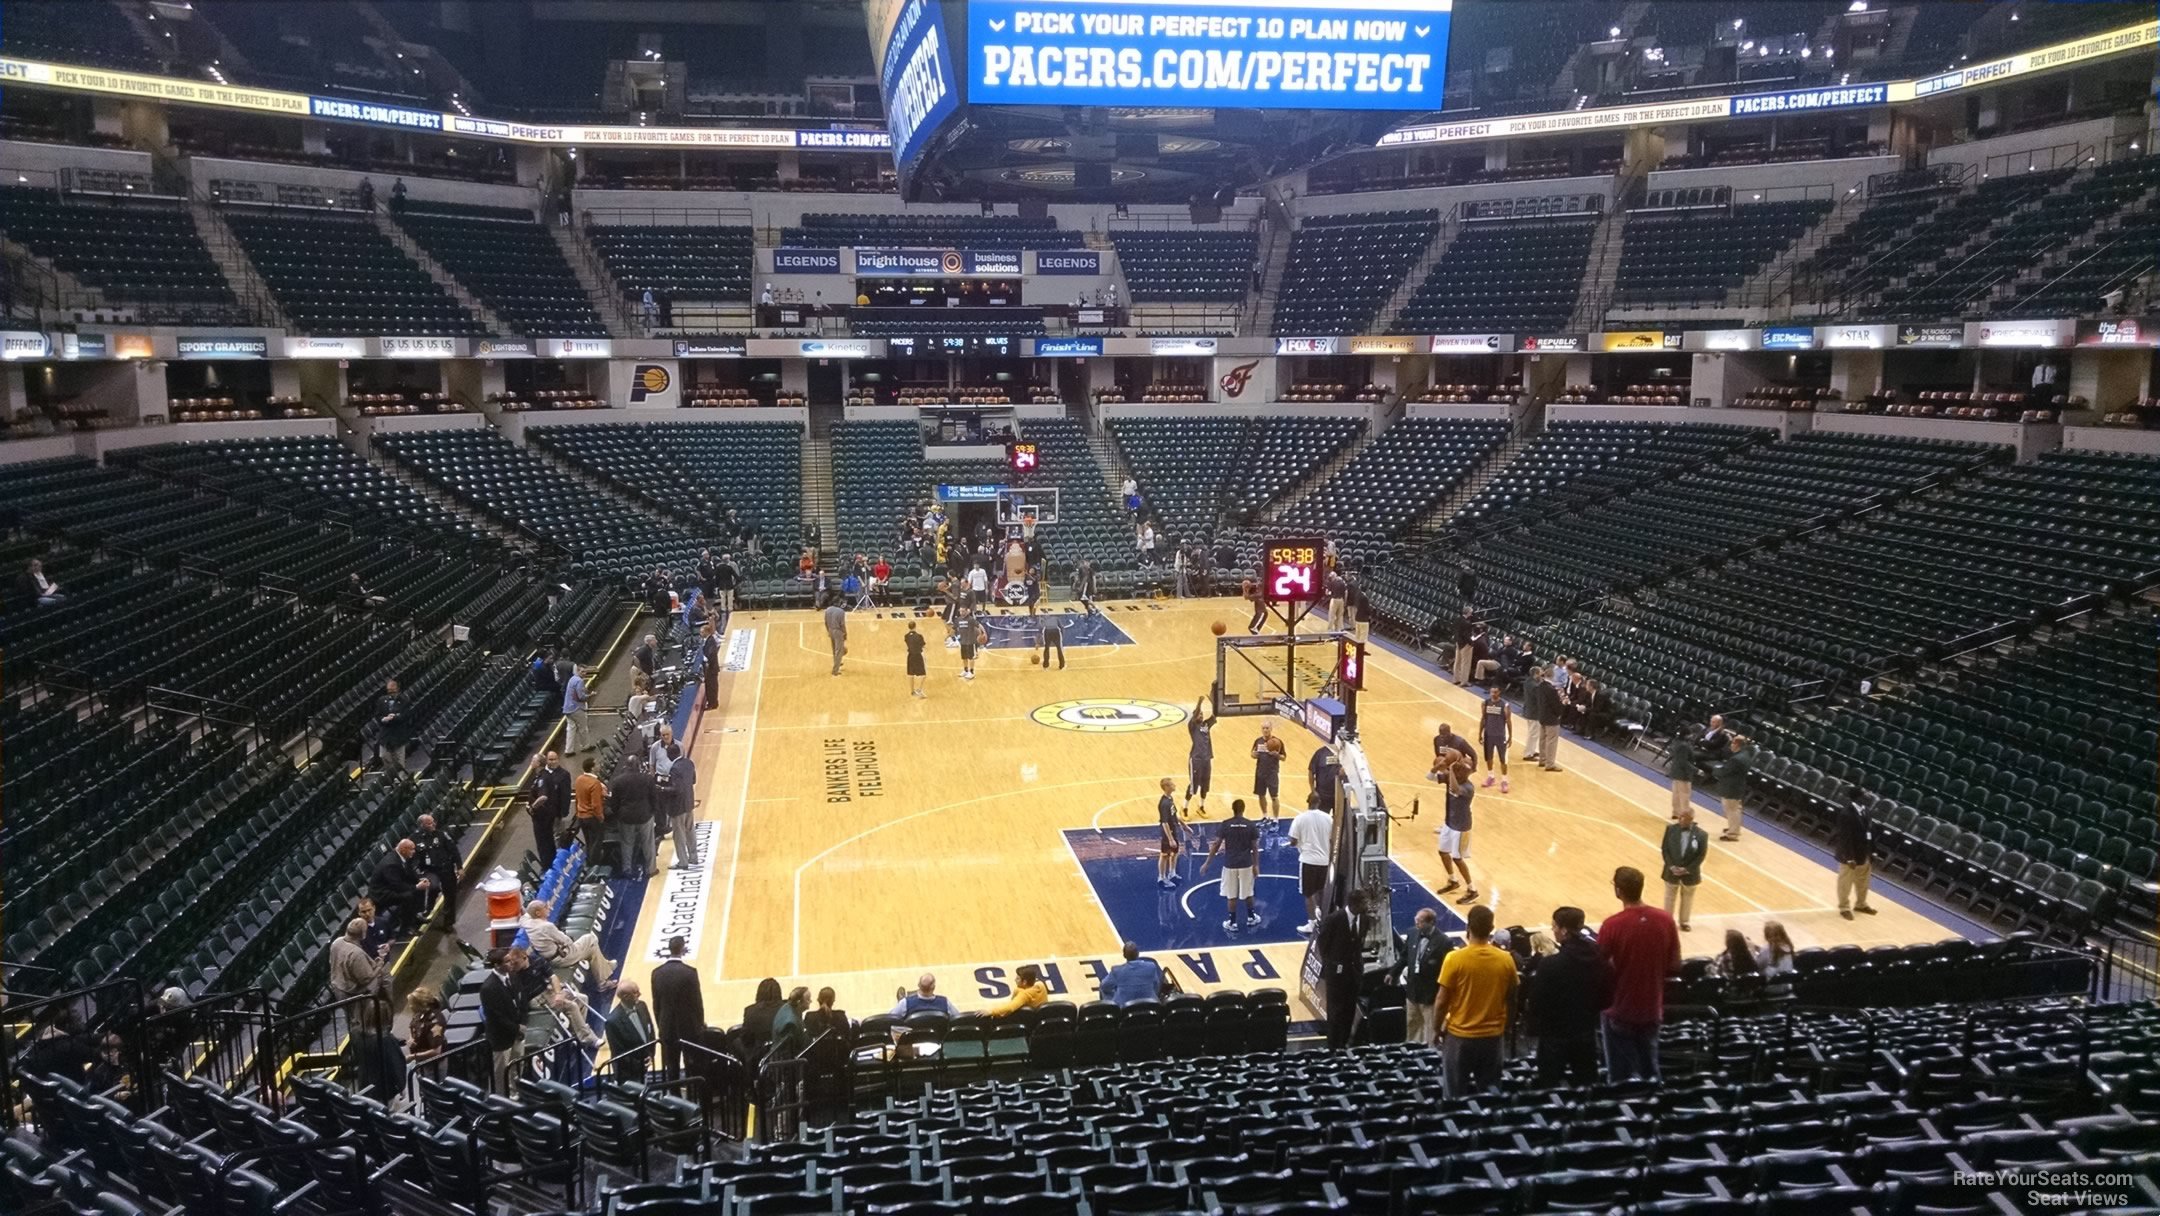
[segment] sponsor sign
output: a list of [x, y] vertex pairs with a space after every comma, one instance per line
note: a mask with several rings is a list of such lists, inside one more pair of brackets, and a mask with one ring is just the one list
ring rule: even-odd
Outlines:
[[1823, 346], [1828, 349], [1881, 349], [1890, 345], [1899, 327], [1888, 325], [1861, 325], [1837, 325], [1823, 328], [1819, 331]]
[[870, 0], [865, 6], [895, 163], [904, 172], [918, 158], [932, 135], [959, 111], [961, 93], [938, 0]]
[[727, 645], [723, 655], [722, 670], [731, 673], [740, 673], [748, 670], [756, 637], [756, 630], [752, 628], [730, 629]]
[[721, 839], [721, 823], [706, 820], [693, 823], [700, 865], [688, 868], [670, 867], [666, 871], [645, 953], [648, 959], [658, 962], [670, 957], [668, 946], [671, 938], [682, 937], [687, 945], [686, 958], [695, 958], [699, 949], [712, 889], [712, 874]]
[[114, 357], [124, 359], [143, 359], [152, 357], [154, 353], [154, 346], [150, 335], [141, 333], [124, 333], [114, 335], [112, 344]]
[[2064, 324], [2055, 320], [2003, 320], [1968, 324], [1968, 336], [1984, 347], [2048, 348], [2064, 345]]
[[1515, 339], [1513, 334], [1444, 334], [1430, 336], [1430, 353], [1507, 353], [1515, 350]]
[[385, 358], [426, 359], [452, 358], [458, 355], [457, 338], [444, 336], [388, 336], [377, 339], [380, 355]]
[[1598, 350], [1609, 353], [1620, 352], [1659, 351], [1677, 348], [1682, 336], [1677, 333], [1669, 334], [1663, 331], [1610, 331], [1595, 335]]
[[742, 338], [715, 337], [676, 339], [673, 344], [673, 352], [676, 357], [743, 358], [747, 356], [747, 341]]
[[1081, 358], [1100, 357], [1103, 353], [1103, 340], [1099, 337], [1035, 338], [1033, 353], [1038, 357], [1064, 357]]
[[1813, 327], [1774, 327], [1764, 329], [1761, 333], [1761, 348], [1766, 351], [1797, 351], [1814, 349], [1815, 331]]
[[1349, 337], [1345, 350], [1352, 355], [1401, 355], [1418, 352], [1421, 339], [1408, 335]]
[[803, 130], [796, 132], [798, 147], [810, 150], [889, 150], [892, 146], [890, 133], [882, 131], [856, 130]]
[[417, 130], [442, 131], [444, 114], [437, 112], [312, 95], [309, 100], [311, 114], [315, 117]]
[[788, 274], [837, 274], [842, 272], [839, 249], [820, 249], [776, 248], [773, 253], [773, 269], [775, 273]]
[[182, 337], [177, 340], [177, 354], [179, 358], [197, 360], [224, 359], [258, 359], [268, 357], [268, 341], [263, 336], [228, 336]]
[[[1954, 348], [1964, 346], [1964, 326], [1960, 324], [1942, 324], [1938, 325], [1900, 325], [1896, 327], [1895, 343], [1898, 347], [1933, 348]], [[1858, 327], [1871, 330], [1876, 327]], [[1848, 330], [1856, 327], [1842, 327]]]
[[0, 81], [168, 102], [304, 116], [310, 112], [309, 95], [233, 86], [181, 78], [167, 77], [0, 57]]
[[1073, 315], [1073, 323], [1077, 325], [1104, 325], [1108, 323], [1108, 310], [1101, 307], [1077, 308]]
[[1218, 341], [1213, 337], [1158, 337], [1149, 339], [1149, 353], [1158, 356], [1185, 356], [1212, 355], [1217, 351]]
[[0, 331], [0, 357], [8, 361], [43, 359], [50, 355], [51, 345], [48, 335], [41, 332], [19, 331]]
[[935, 490], [936, 500], [942, 502], [997, 502], [1004, 487], [997, 485], [968, 485], [938, 484]]
[[1036, 273], [1044, 275], [1064, 275], [1097, 276], [1103, 273], [1102, 257], [1099, 250], [1043, 250], [1036, 253]]
[[[2160, 22], [2148, 22], [1980, 64], [1961, 67], [1956, 70], [1910, 82], [1910, 97], [1916, 99], [1994, 82], [2029, 73], [2054, 70], [2109, 55], [2153, 46], [2160, 38]], [[1893, 97], [1900, 91], [1893, 86]]]
[[1742, 95], [1731, 98], [1731, 116], [1735, 118], [1752, 117], [1880, 105], [1886, 104], [1889, 98], [1889, 86], [1886, 82]]
[[1226, 398], [1233, 399], [1239, 398], [1250, 384], [1254, 373], [1259, 363], [1258, 359], [1240, 363], [1226, 369], [1218, 379], [1218, 386]]
[[1440, 107], [1446, 68], [1451, 0], [1306, 0], [1296, 5], [1166, 0], [1143, 5], [1104, 0], [973, 0], [967, 5], [970, 102], [1012, 105], [1426, 110]]
[[968, 275], [1019, 276], [1022, 272], [1022, 260], [1019, 251], [964, 251], [945, 249], [894, 249], [860, 248], [855, 251], [855, 272], [859, 275], [889, 277], [927, 277]]
[[499, 359], [507, 358], [533, 358], [536, 352], [532, 340], [527, 338], [482, 338], [473, 340], [473, 357]]
[[1578, 335], [1532, 335], [1521, 338], [1520, 349], [1525, 352], [1544, 353], [1577, 353], [1583, 349], [1583, 338]]
[[673, 391], [674, 374], [666, 365], [655, 363], [641, 363], [632, 367], [627, 404], [631, 405], [676, 404], [676, 396]]
[[365, 357], [365, 339], [354, 337], [331, 337], [289, 336], [284, 339], [283, 349], [285, 357], [296, 359], [348, 359]]
[[1034, 722], [1055, 729], [1085, 733], [1129, 733], [1161, 729], [1181, 724], [1188, 714], [1184, 707], [1153, 700], [1106, 698], [1090, 698], [1056, 702], [1039, 707], [1029, 715]]
[[2135, 347], [2160, 345], [2160, 325], [2149, 319], [2080, 320], [2077, 329], [2076, 344], [2080, 346], [2128, 346]]
[[613, 355], [611, 339], [572, 338], [550, 338], [537, 340], [537, 357], [560, 359], [608, 358]]
[[943, 259], [946, 266], [953, 266], [956, 255], [963, 274], [1017, 276], [1021, 274], [1021, 254], [1016, 251], [978, 251], [957, 254], [947, 253]]
[[1736, 352], [1753, 350], [1757, 348], [1758, 336], [1756, 331], [1743, 329], [1693, 331], [1684, 337], [1694, 350]]
[[68, 360], [91, 359], [102, 359], [108, 356], [108, 340], [105, 334], [88, 334], [66, 333], [61, 336], [61, 357]]
[[1333, 355], [1337, 348], [1337, 339], [1333, 337], [1278, 337], [1275, 341], [1276, 355]]
[[853, 359], [876, 357], [883, 353], [882, 343], [871, 340], [846, 340], [812, 339], [798, 341], [798, 353], [804, 357]]
[[1589, 109], [1458, 123], [1418, 126], [1391, 132], [1377, 141], [1380, 146], [1417, 145], [1569, 134], [1632, 127], [1719, 120], [1731, 117], [1731, 97], [1719, 97], [1662, 103]]

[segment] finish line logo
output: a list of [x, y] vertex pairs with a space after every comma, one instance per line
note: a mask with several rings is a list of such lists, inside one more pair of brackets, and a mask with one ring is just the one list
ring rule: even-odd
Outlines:
[[1231, 398], [1240, 397], [1249, 383], [1259, 360], [1254, 360], [1233, 367], [1220, 378], [1219, 385], [1224, 394]]
[[1037, 723], [1056, 729], [1088, 733], [1126, 733], [1166, 728], [1183, 722], [1188, 714], [1183, 707], [1153, 700], [1099, 699], [1083, 699], [1058, 702], [1040, 707], [1029, 716]]

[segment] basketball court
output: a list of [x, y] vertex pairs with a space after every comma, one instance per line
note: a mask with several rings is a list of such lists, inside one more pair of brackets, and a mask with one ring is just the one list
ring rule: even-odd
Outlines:
[[[1181, 857], [1176, 889], [1157, 889], [1155, 809], [1160, 777], [1185, 781], [1186, 719], [1217, 676], [1216, 620], [1241, 633], [1247, 608], [1237, 599], [1105, 603], [1102, 620], [1086, 621], [1075, 604], [1044, 604], [1042, 618], [1064, 621], [1068, 667], [1034, 665], [1037, 622], [1008, 609], [993, 617], [974, 681], [964, 680], [938, 620], [898, 610], [850, 614], [846, 670], [835, 678], [821, 621], [811, 612], [738, 612], [723, 650], [719, 707], [695, 722], [703, 869], [665, 872], [648, 887], [624, 974], [642, 980], [672, 933], [689, 937], [713, 1022], [728, 1024], [762, 978], [833, 989], [856, 1017], [885, 1008], [925, 970], [963, 1010], [1003, 997], [1017, 964], [1044, 963], [1055, 997], [1086, 1002], [1128, 938], [1161, 960], [1187, 991], [1296, 986], [1304, 912], [1284, 820], [1262, 851], [1258, 928], [1226, 932], [1216, 866], [1199, 873], [1204, 846]], [[1502, 925], [1543, 926], [1557, 904], [1581, 905], [1594, 922], [1614, 909], [1610, 871], [1626, 863], [1650, 873], [1654, 901], [1668, 785], [1567, 737], [1556, 774], [1516, 765], [1510, 793], [1479, 789], [1471, 857], [1480, 892]], [[1376, 641], [1359, 706], [1360, 737], [1391, 812], [1393, 914], [1400, 927], [1423, 905], [1459, 929], [1461, 908], [1430, 893], [1444, 880], [1434, 847], [1443, 799], [1427, 775], [1436, 725], [1470, 731], [1478, 697]], [[1884, 892], [1872, 899], [1880, 914], [1847, 923], [1835, 912], [1833, 869], [1754, 830], [1738, 845], [1717, 843], [1718, 815], [1698, 810], [1713, 840], [1683, 952], [1712, 954], [1732, 926], [1759, 942], [1764, 919], [1782, 920], [1799, 946], [1937, 941], [1955, 931]], [[1291, 720], [1224, 716], [1214, 729], [1216, 791], [1190, 837], [1201, 842], [1252, 787], [1251, 743], [1268, 719], [1290, 746], [1281, 776], [1286, 813], [1303, 807], [1315, 737]], [[911, 620], [929, 638], [927, 700], [909, 696], [903, 636]]]

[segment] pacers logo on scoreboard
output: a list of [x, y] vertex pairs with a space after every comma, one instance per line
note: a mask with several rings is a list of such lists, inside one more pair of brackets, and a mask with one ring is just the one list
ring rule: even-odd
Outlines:
[[1037, 708], [1030, 714], [1033, 721], [1052, 728], [1087, 733], [1111, 733], [1144, 731], [1169, 727], [1183, 722], [1188, 713], [1183, 707], [1157, 701], [1134, 699], [1083, 699], [1057, 702]]

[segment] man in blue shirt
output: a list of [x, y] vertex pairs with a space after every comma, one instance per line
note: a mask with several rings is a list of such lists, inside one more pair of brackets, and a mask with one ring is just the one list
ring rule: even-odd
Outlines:
[[566, 718], [566, 753], [575, 755], [591, 743], [587, 715], [589, 700], [585, 675], [581, 668], [573, 667], [572, 673], [564, 686], [562, 710]]
[[1224, 862], [1224, 871], [1220, 884], [1226, 903], [1228, 917], [1224, 923], [1224, 930], [1235, 934], [1240, 928], [1238, 906], [1241, 901], [1245, 904], [1246, 920], [1256, 922], [1254, 911], [1254, 888], [1257, 882], [1258, 827], [1245, 817], [1246, 805], [1244, 799], [1234, 799], [1231, 808], [1232, 818], [1221, 826], [1202, 865], [1203, 871], [1220, 853]]
[[1101, 999], [1122, 1007], [1140, 1001], [1153, 1001], [1159, 999], [1163, 985], [1163, 969], [1156, 961], [1142, 956], [1136, 943], [1126, 940], [1122, 950], [1125, 961], [1109, 971], [1100, 989]]

